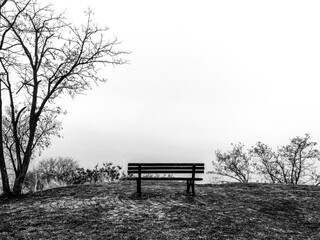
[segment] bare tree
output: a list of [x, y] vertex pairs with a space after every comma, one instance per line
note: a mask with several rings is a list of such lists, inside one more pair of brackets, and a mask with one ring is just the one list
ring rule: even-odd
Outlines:
[[302, 184], [307, 183], [317, 178], [317, 174], [315, 170], [315, 162], [319, 160], [320, 156], [320, 152], [314, 148], [318, 143], [310, 141], [310, 135], [306, 133], [304, 137], [296, 137], [290, 140], [290, 144], [278, 148], [277, 152], [273, 152], [268, 146], [259, 142], [250, 151], [258, 161], [257, 168], [261, 174], [274, 183], [293, 184]]
[[[45, 147], [49, 142], [51, 135], [57, 134], [60, 127], [56, 117], [63, 112], [60, 108], [55, 106], [55, 100], [65, 93], [73, 97], [90, 88], [92, 82], [105, 82], [106, 78], [98, 71], [109, 65], [115, 65], [127, 63], [121, 56], [127, 53], [115, 49], [119, 43], [117, 39], [105, 40], [104, 35], [109, 28], [99, 28], [92, 20], [92, 13], [89, 9], [86, 13], [86, 22], [78, 27], [67, 21], [64, 13], [56, 14], [51, 5], [42, 6], [36, 0], [22, 1], [16, 7], [17, 11], [14, 18], [7, 15], [5, 11], [1, 11], [1, 19], [9, 29], [3, 41], [3, 45], [0, 54], [7, 75], [1, 82], [7, 94], [10, 107], [5, 116], [7, 126], [5, 127], [7, 139], [1, 145], [2, 157], [9, 156], [15, 172], [15, 178], [12, 192], [15, 196], [21, 194], [22, 186], [25, 177], [32, 157], [36, 149]], [[2, 172], [6, 172], [3, 162], [0, 166]], [[3, 192], [11, 194], [11, 190], [6, 187]]]
[[215, 154], [216, 156], [216, 161], [213, 161], [213, 165], [214, 169], [213, 173], [228, 177], [229, 177], [243, 183], [248, 183], [250, 179], [253, 172], [253, 164], [251, 158], [251, 156], [243, 151], [244, 144], [240, 143], [238, 144], [232, 144], [233, 148], [232, 150], [225, 153], [221, 153], [218, 149]]
[[284, 170], [284, 164], [279, 161], [279, 158], [277, 154], [270, 148], [267, 145], [260, 142], [257, 142], [255, 146], [250, 149], [250, 154], [257, 160], [258, 164], [256, 164], [257, 175], [258, 174], [263, 177], [267, 180], [273, 183], [285, 183], [286, 179]]
[[[7, 36], [16, 22], [18, 18], [25, 9], [29, 3], [28, 1], [1, 0], [0, 1], [0, 52], [6, 51], [5, 41]], [[3, 139], [2, 118], [3, 114], [2, 107], [2, 88], [0, 84], [0, 169], [3, 190], [4, 194], [9, 194], [11, 193], [8, 174], [3, 148], [1, 146], [3, 146]], [[0, 83], [2, 82], [4, 77], [8, 76], [8, 72], [4, 65], [2, 60], [2, 56], [0, 54], [0, 61], [2, 70], [0, 74]]]

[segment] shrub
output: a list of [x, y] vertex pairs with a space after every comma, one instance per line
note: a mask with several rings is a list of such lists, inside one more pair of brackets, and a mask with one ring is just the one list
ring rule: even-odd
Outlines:
[[51, 158], [40, 161], [38, 165], [32, 170], [27, 172], [26, 177], [24, 183], [24, 188], [28, 191], [32, 192], [49, 188], [53, 186], [68, 185], [72, 184], [73, 180], [74, 173], [79, 166], [76, 161], [69, 157], [60, 157], [56, 158]]
[[108, 182], [115, 181], [121, 179], [124, 175], [124, 174], [120, 172], [122, 168], [119, 166], [113, 166], [113, 164], [109, 162], [105, 162], [107, 163], [103, 163], [101, 168], [98, 168], [98, 163], [93, 170], [89, 169], [79, 168], [75, 171], [75, 175], [73, 177], [73, 184], [82, 184], [87, 182], [91, 183], [104, 182]]
[[122, 167], [118, 166], [114, 166], [112, 163], [108, 162], [102, 164], [102, 167], [99, 168], [97, 163], [94, 169], [86, 169], [79, 167], [78, 162], [68, 157], [64, 158], [60, 157], [58, 158], [51, 158], [40, 161], [38, 165], [32, 170], [27, 172], [26, 178], [24, 184], [24, 188], [28, 191], [32, 192], [63, 185], [80, 184], [88, 183], [107, 182], [115, 181], [120, 179], [125, 176], [123, 172], [121, 172]]
[[304, 137], [296, 137], [290, 140], [290, 144], [278, 148], [276, 152], [263, 143], [259, 142], [252, 148], [251, 152], [258, 162], [257, 167], [258, 172], [272, 183], [293, 184], [293, 185], [310, 183], [315, 184], [319, 184], [320, 177], [316, 170], [316, 163], [320, 158], [320, 151], [314, 148], [318, 143], [310, 141], [310, 135], [306, 133]]
[[73, 179], [74, 173], [79, 166], [78, 162], [69, 157], [63, 158], [64, 157], [60, 157], [56, 158], [51, 158], [43, 160], [39, 163], [37, 170], [38, 170], [40, 174], [42, 179], [46, 181], [48, 185], [51, 181], [55, 181], [61, 184], [65, 184], [68, 185], [72, 183]]

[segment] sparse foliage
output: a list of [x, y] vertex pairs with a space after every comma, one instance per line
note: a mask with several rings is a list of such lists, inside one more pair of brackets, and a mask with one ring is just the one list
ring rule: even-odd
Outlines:
[[252, 155], [258, 160], [257, 167], [258, 172], [273, 183], [294, 184], [294, 185], [299, 184], [311, 183], [318, 180], [318, 176], [315, 170], [316, 168], [315, 163], [320, 157], [320, 152], [314, 148], [318, 143], [310, 141], [310, 135], [306, 133], [304, 137], [296, 137], [290, 140], [290, 144], [280, 147], [278, 147], [277, 152], [273, 152], [268, 146], [260, 142], [257, 143], [251, 150]]
[[223, 153], [219, 150], [216, 151], [216, 159], [213, 163], [214, 170], [212, 173], [218, 174], [224, 176], [229, 177], [238, 181], [242, 183], [248, 183], [250, 179], [253, 172], [253, 165], [251, 157], [249, 154], [244, 152], [243, 149], [244, 145], [241, 143], [237, 144], [232, 144], [233, 148], [232, 150], [225, 153]]
[[250, 149], [250, 153], [257, 161], [256, 170], [258, 175], [262, 176], [263, 177], [267, 180], [273, 183], [283, 183], [284, 181], [283, 176], [282, 178], [281, 168], [282, 164], [278, 161], [279, 159], [276, 154], [277, 153], [273, 152], [271, 148], [270, 148], [266, 145], [260, 142], [257, 142], [255, 146]]

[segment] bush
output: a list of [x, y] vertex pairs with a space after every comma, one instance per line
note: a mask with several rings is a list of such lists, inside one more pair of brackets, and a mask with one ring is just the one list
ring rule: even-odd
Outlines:
[[103, 163], [101, 168], [98, 168], [98, 163], [94, 169], [88, 169], [80, 168], [78, 162], [68, 157], [66, 158], [60, 157], [58, 158], [51, 158], [40, 161], [37, 167], [27, 173], [24, 184], [24, 189], [30, 192], [33, 192], [50, 188], [60, 186], [75, 184], [93, 183], [102, 182], [109, 182], [118, 180], [122, 178], [125, 174], [120, 170], [123, 169], [119, 166], [113, 166], [113, 164], [108, 162]]
[[89, 169], [79, 168], [75, 171], [75, 174], [73, 178], [73, 184], [82, 184], [87, 182], [91, 183], [104, 182], [108, 182], [115, 181], [121, 179], [124, 175], [125, 174], [119, 172], [123, 169], [119, 166], [113, 166], [113, 164], [108, 162], [102, 164], [104, 165], [100, 168], [98, 168], [98, 163], [93, 170]]
[[318, 144], [310, 140], [310, 134], [305, 134], [305, 137], [297, 137], [290, 139], [290, 143], [284, 146], [279, 146], [275, 152], [265, 144], [259, 142], [246, 152], [243, 150], [244, 144], [233, 145], [233, 150], [223, 153], [217, 149], [216, 154], [216, 159], [213, 163], [214, 171], [209, 173], [213, 173], [235, 179], [240, 182], [247, 184], [252, 176], [258, 176], [262, 179], [272, 183], [297, 185], [298, 184], [307, 184], [320, 185], [320, 175], [317, 167], [317, 163], [320, 159], [320, 151], [314, 148]]
[[310, 141], [310, 135], [306, 133], [304, 137], [300, 137], [298, 136], [290, 140], [289, 144], [284, 146], [278, 147], [277, 151], [274, 151], [265, 144], [259, 142], [252, 148], [251, 152], [258, 162], [257, 167], [257, 171], [268, 180], [273, 183], [290, 184], [296, 185], [299, 184], [319, 184], [320, 177], [317, 171], [316, 163], [320, 158], [320, 151], [314, 148], [318, 143]]
[[74, 173], [79, 167], [79, 166], [78, 162], [69, 157], [63, 158], [64, 157], [61, 157], [57, 158], [51, 158], [43, 160], [39, 163], [37, 170], [38, 170], [41, 177], [48, 185], [51, 181], [55, 181], [63, 185], [70, 185], [73, 181]]
[[53, 186], [70, 185], [73, 180], [74, 173], [79, 166], [77, 162], [71, 158], [67, 157], [65, 158], [60, 157], [56, 158], [51, 158], [40, 161], [38, 165], [32, 171], [28, 171], [24, 182], [24, 186], [25, 190], [32, 192], [43, 190], [48, 188], [52, 188]]

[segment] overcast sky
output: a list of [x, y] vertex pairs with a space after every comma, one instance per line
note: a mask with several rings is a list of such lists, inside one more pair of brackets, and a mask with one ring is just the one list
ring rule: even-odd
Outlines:
[[289, 139], [307, 132], [311, 134], [311, 139], [320, 143], [320, 96], [319, 92], [320, 80], [320, 1], [195, 1], [164, 0], [160, 1], [120, 0], [104, 1], [98, 0], [56, 0], [52, 1], [57, 10], [66, 9], [70, 19], [76, 22], [83, 17], [84, 10], [89, 6], [95, 12], [94, 19], [102, 26], [108, 26], [110, 37], [117, 36], [122, 42], [121, 49], [133, 52], [128, 57], [130, 64], [107, 69], [108, 82], [97, 87], [74, 100], [63, 98], [60, 104], [68, 113], [63, 119], [63, 139], [53, 139], [51, 148], [46, 150], [41, 157], [69, 156], [78, 160], [82, 166], [91, 167], [100, 162], [111, 161], [123, 165], [130, 161], [187, 161], [206, 162], [208, 169], [217, 149], [226, 150], [231, 148], [230, 143], [242, 142], [249, 148], [259, 140], [273, 147], [288, 144]]

